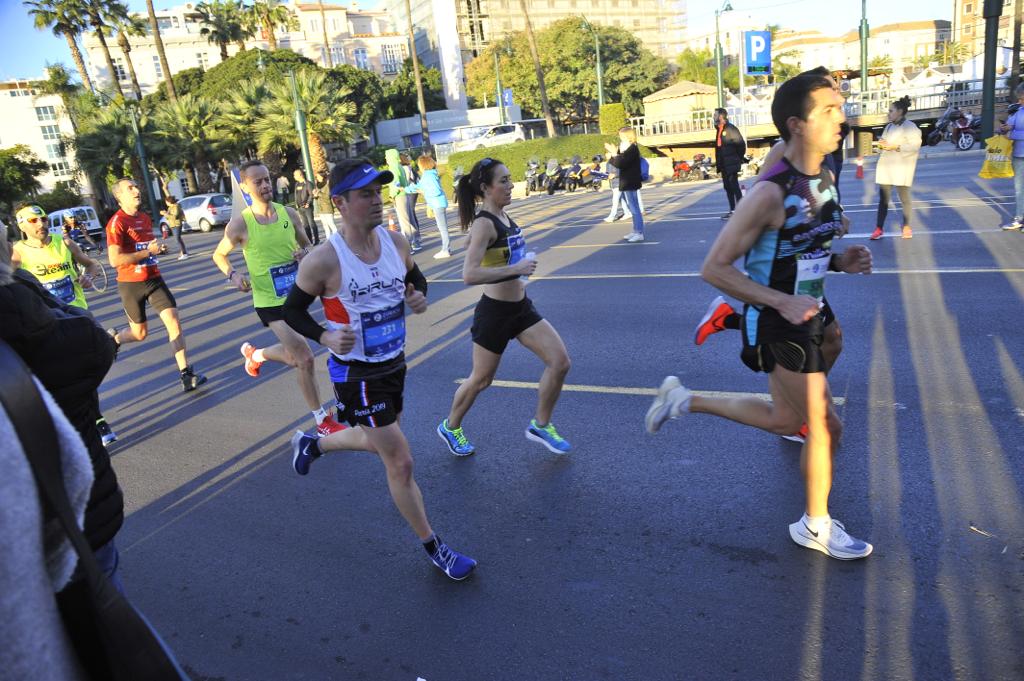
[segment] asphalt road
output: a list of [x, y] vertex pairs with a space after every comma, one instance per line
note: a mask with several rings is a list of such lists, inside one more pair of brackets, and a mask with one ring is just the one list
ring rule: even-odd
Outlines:
[[[194, 680], [363, 679], [385, 681], [781, 679], [1024, 679], [1024, 366], [1020, 336], [1024, 277], [1024, 235], [997, 230], [1012, 209], [1012, 180], [978, 180], [981, 155], [970, 153], [922, 159], [917, 173], [915, 238], [870, 242], [877, 271], [870, 276], [830, 275], [827, 290], [845, 331], [845, 349], [830, 379], [846, 425], [831, 500], [832, 514], [876, 548], [867, 560], [845, 563], [794, 545], [786, 529], [803, 512], [798, 446], [750, 428], [698, 414], [670, 423], [655, 437], [644, 433], [642, 419], [656, 385], [670, 372], [698, 390], [764, 393], [768, 382], [739, 363], [739, 336], [724, 332], [695, 348], [691, 330], [715, 292], [696, 273], [720, 226], [726, 199], [719, 183], [645, 188], [648, 242], [623, 245], [627, 223], [603, 224], [611, 193], [530, 197], [509, 207], [541, 261], [528, 293], [565, 340], [574, 364], [553, 421], [575, 449], [558, 457], [522, 437], [534, 405], [540, 362], [518, 345], [508, 350], [495, 385], [482, 395], [464, 423], [478, 454], [465, 460], [451, 457], [433, 431], [470, 366], [469, 323], [479, 291], [461, 284], [459, 258], [434, 262], [435, 234], [417, 260], [431, 281], [428, 313], [409, 318], [409, 370], [404, 421], [431, 521], [442, 538], [481, 561], [468, 581], [454, 584], [434, 568], [391, 503], [380, 462], [366, 453], [339, 453], [319, 460], [305, 479], [291, 471], [288, 437], [313, 423], [287, 370], [266, 365], [258, 381], [244, 374], [238, 348], [243, 341], [269, 342], [246, 297], [228, 288], [209, 258], [220, 233], [187, 235], [197, 258], [160, 264], [179, 302], [194, 364], [211, 379], [197, 394], [182, 395], [159, 321], [146, 342], [124, 348], [101, 393], [105, 414], [121, 438], [112, 448], [129, 515], [118, 538], [127, 592], [165, 636]], [[854, 227], [846, 242], [865, 243], [874, 223], [873, 167], [861, 182], [848, 165], [840, 184]], [[115, 292], [95, 296], [92, 307], [106, 324], [123, 320]], [[325, 401], [330, 394], [321, 350], [319, 378]], [[899, 214], [890, 213], [889, 235], [897, 234]]]

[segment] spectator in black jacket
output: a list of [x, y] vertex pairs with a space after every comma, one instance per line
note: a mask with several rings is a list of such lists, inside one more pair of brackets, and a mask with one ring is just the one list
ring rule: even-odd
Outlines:
[[627, 241], [633, 243], [644, 241], [644, 224], [643, 217], [639, 204], [639, 197], [638, 193], [642, 186], [641, 158], [634, 129], [628, 126], [619, 129], [619, 146], [609, 143], [604, 144], [610, 157], [607, 163], [618, 168], [619, 172], [619, 189], [631, 214], [634, 230], [623, 238]]
[[315, 221], [313, 204], [314, 200], [314, 188], [306, 179], [303, 170], [298, 169], [294, 170], [294, 195], [295, 205], [305, 232], [310, 242], [316, 245], [320, 243], [319, 231]]
[[123, 523], [123, 496], [96, 424], [100, 414], [97, 390], [113, 362], [116, 352], [116, 343], [86, 310], [64, 304], [54, 297], [28, 272], [22, 269], [11, 271], [10, 246], [6, 238], [0, 238], [0, 337], [13, 348], [54, 398], [83, 440], [92, 462], [95, 479], [85, 511], [84, 533], [101, 566], [118, 589], [123, 589], [117, 571], [119, 556], [113, 539]]
[[742, 195], [739, 184], [738, 177], [746, 152], [746, 143], [740, 132], [736, 126], [728, 122], [728, 114], [724, 108], [717, 108], [714, 113], [714, 122], [716, 130], [715, 155], [716, 159], [716, 168], [722, 178], [730, 208], [729, 212], [723, 215], [721, 219], [729, 219]]

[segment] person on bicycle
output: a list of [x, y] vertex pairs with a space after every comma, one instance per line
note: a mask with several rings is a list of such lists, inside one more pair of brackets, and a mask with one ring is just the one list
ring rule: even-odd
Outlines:
[[69, 238], [81, 246], [83, 241], [88, 244], [88, 250], [95, 250], [100, 253], [104, 252], [102, 246], [94, 241], [89, 234], [87, 227], [83, 227], [75, 215], [71, 212], [64, 213], [62, 228], [65, 238]]

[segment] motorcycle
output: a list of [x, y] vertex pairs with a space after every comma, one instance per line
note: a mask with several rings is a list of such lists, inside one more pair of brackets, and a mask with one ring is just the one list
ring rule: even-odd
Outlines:
[[709, 180], [717, 176], [717, 171], [709, 155], [699, 153], [694, 156], [692, 167], [698, 174], [697, 179]]
[[577, 155], [572, 157], [566, 174], [565, 181], [566, 188], [568, 192], [572, 193], [581, 185], [583, 169], [580, 157]]
[[954, 105], [950, 105], [943, 114], [936, 122], [934, 130], [929, 133], [925, 141], [928, 146], [934, 146], [943, 141], [950, 141], [958, 150], [970, 150], [981, 136], [981, 118], [964, 113]]
[[547, 178], [546, 188], [548, 195], [553, 195], [556, 190], [567, 188], [567, 177], [569, 169], [558, 162], [557, 159], [549, 159], [546, 172]]
[[540, 173], [540, 165], [538, 159], [531, 159], [528, 164], [525, 174], [525, 192], [527, 197], [532, 192], [539, 192], [543, 187], [543, 181], [545, 177], [544, 173]]
[[601, 171], [601, 164], [604, 159], [600, 154], [592, 158], [592, 165], [583, 168], [580, 177], [580, 186], [583, 188], [588, 188], [593, 191], [599, 191], [602, 182], [608, 178], [607, 174]]

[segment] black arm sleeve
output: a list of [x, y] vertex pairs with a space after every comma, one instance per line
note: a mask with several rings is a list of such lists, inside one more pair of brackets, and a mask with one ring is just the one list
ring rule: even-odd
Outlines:
[[417, 264], [414, 264], [412, 269], [407, 272], [405, 279], [405, 283], [411, 283], [416, 290], [420, 292], [425, 296], [427, 295], [428, 284], [426, 279], [420, 270]]
[[284, 318], [287, 324], [298, 333], [318, 343], [325, 329], [316, 322], [309, 313], [308, 308], [316, 298], [303, 290], [297, 285], [293, 285], [283, 305]]

